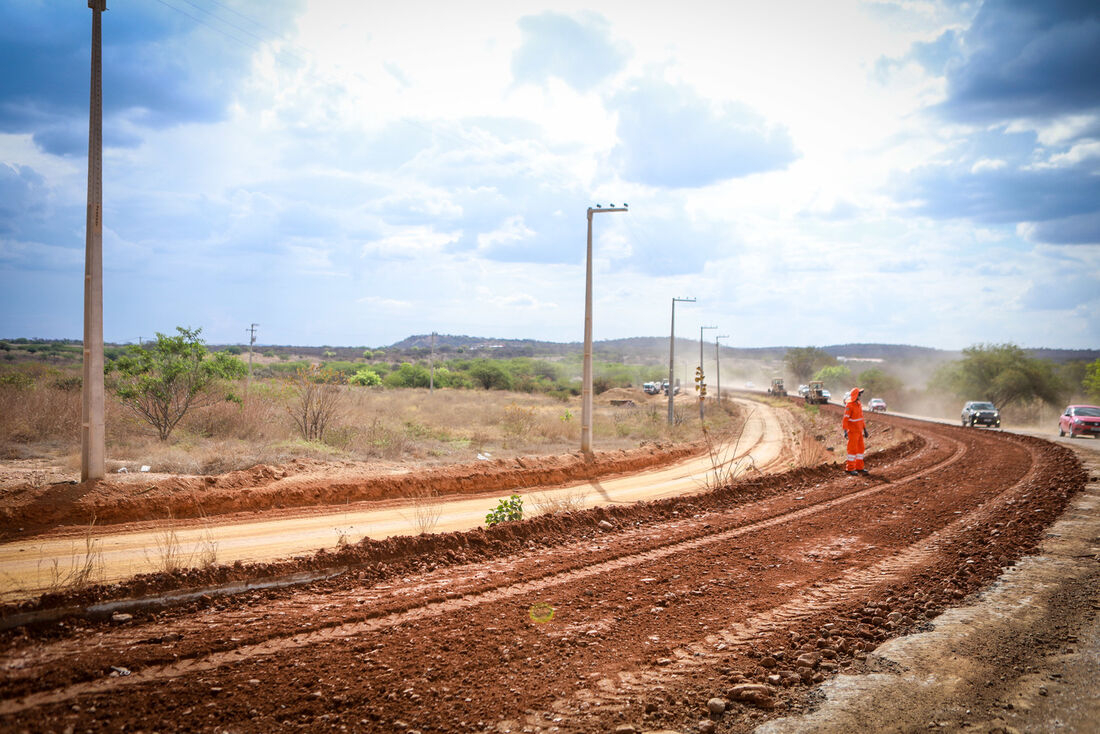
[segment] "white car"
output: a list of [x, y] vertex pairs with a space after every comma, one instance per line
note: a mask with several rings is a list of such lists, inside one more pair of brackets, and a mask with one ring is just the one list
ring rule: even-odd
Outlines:
[[755, 389], [755, 384], [751, 381], [746, 381], [744, 385], [745, 389]]

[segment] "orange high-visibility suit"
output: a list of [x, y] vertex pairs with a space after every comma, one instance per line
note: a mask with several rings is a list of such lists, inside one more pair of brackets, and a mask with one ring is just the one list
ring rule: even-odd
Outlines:
[[847, 444], [846, 471], [864, 471], [864, 459], [866, 426], [864, 420], [862, 406], [859, 400], [859, 388], [852, 388], [842, 421], [842, 428], [847, 436]]

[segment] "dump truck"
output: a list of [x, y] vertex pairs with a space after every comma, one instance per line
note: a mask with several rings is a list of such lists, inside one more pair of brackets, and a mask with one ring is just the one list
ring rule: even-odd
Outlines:
[[785, 397], [787, 394], [784, 385], [784, 380], [781, 378], [773, 378], [771, 381], [771, 385], [768, 391], [768, 396]]
[[826, 404], [828, 400], [822, 381], [809, 381], [808, 388], [805, 397], [806, 404]]

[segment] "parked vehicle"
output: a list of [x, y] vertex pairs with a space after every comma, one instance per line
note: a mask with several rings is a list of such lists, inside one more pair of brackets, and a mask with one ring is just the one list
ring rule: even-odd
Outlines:
[[828, 391], [825, 390], [821, 381], [811, 381], [807, 387], [807, 392], [805, 396], [805, 402], [808, 404], [824, 404], [828, 402], [829, 396]]
[[961, 422], [963, 426], [973, 427], [979, 425], [998, 428], [1001, 426], [1001, 417], [999, 412], [991, 402], [983, 401], [968, 401], [964, 406], [961, 413]]
[[872, 412], [879, 412], [884, 413], [888, 410], [885, 401], [880, 398], [872, 398], [869, 403], [869, 407]]
[[661, 393], [663, 389], [663, 384], [660, 382], [645, 382], [643, 385], [643, 391], [647, 394], [652, 395], [656, 395]]
[[744, 388], [747, 389], [752, 390], [750, 389], [755, 389], [755, 385], [752, 381], [748, 381], [744, 383]]
[[1069, 405], [1059, 420], [1059, 437], [1068, 434], [1070, 438], [1089, 435], [1100, 438], [1100, 407], [1091, 405]]
[[809, 390], [808, 385], [804, 384], [800, 384], [797, 391], [799, 396], [805, 398]]
[[823, 402], [828, 403], [831, 399], [831, 395], [830, 391], [826, 389], [821, 389], [821, 395], [824, 399]]
[[[661, 383], [661, 392], [666, 395], [668, 394], [669, 390], [669, 382], [666, 380]], [[678, 379], [677, 382], [673, 387], [673, 395], [680, 394], [680, 387]]]

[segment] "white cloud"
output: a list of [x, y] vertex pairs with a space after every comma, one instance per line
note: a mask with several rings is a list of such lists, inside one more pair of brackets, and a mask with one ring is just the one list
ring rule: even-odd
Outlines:
[[[1054, 250], [1033, 241], [1086, 242], [1100, 227], [1088, 210], [1089, 193], [1053, 173], [1086, 171], [1098, 154], [1096, 115], [1074, 113], [1038, 120], [951, 123], [928, 108], [950, 98], [946, 67], [977, 11], [958, 4], [837, 2], [635, 4], [614, 0], [596, 10], [575, 0], [548, 7], [537, 2], [354, 4], [307, 2], [284, 37], [266, 42], [226, 99], [224, 120], [147, 129], [132, 117], [125, 132], [142, 143], [106, 151], [105, 181], [109, 231], [107, 277], [132, 285], [109, 296], [108, 338], [126, 338], [183, 323], [206, 325], [211, 340], [239, 340], [242, 325], [260, 319], [271, 342], [383, 344], [428, 331], [571, 340], [581, 339], [586, 206], [628, 200], [630, 213], [600, 218], [594, 229], [597, 339], [665, 332], [671, 295], [695, 295], [700, 301], [677, 314], [686, 335], [705, 321], [720, 324], [734, 346], [888, 340], [951, 347], [996, 340], [1086, 347], [1100, 342], [1100, 327], [1087, 309], [1060, 308], [1055, 326], [1040, 298], [1063, 278]], [[0, 332], [41, 336], [79, 334], [79, 313], [53, 306], [50, 277], [79, 279], [84, 207], [84, 160], [44, 153], [27, 132], [0, 134], [0, 163], [35, 173], [7, 179], [32, 206], [13, 206], [0, 223], [0, 293], [20, 294], [0, 301]], [[1081, 288], [1097, 283], [1100, 265], [1074, 247]], [[1049, 183], [1038, 190], [1017, 174], [1029, 164]], [[201, 278], [206, 296], [199, 305], [181, 284]], [[1016, 220], [1024, 210], [1049, 219], [1030, 224]], [[571, 57], [568, 39], [581, 39], [584, 54]], [[924, 199], [923, 210], [898, 199]]]

